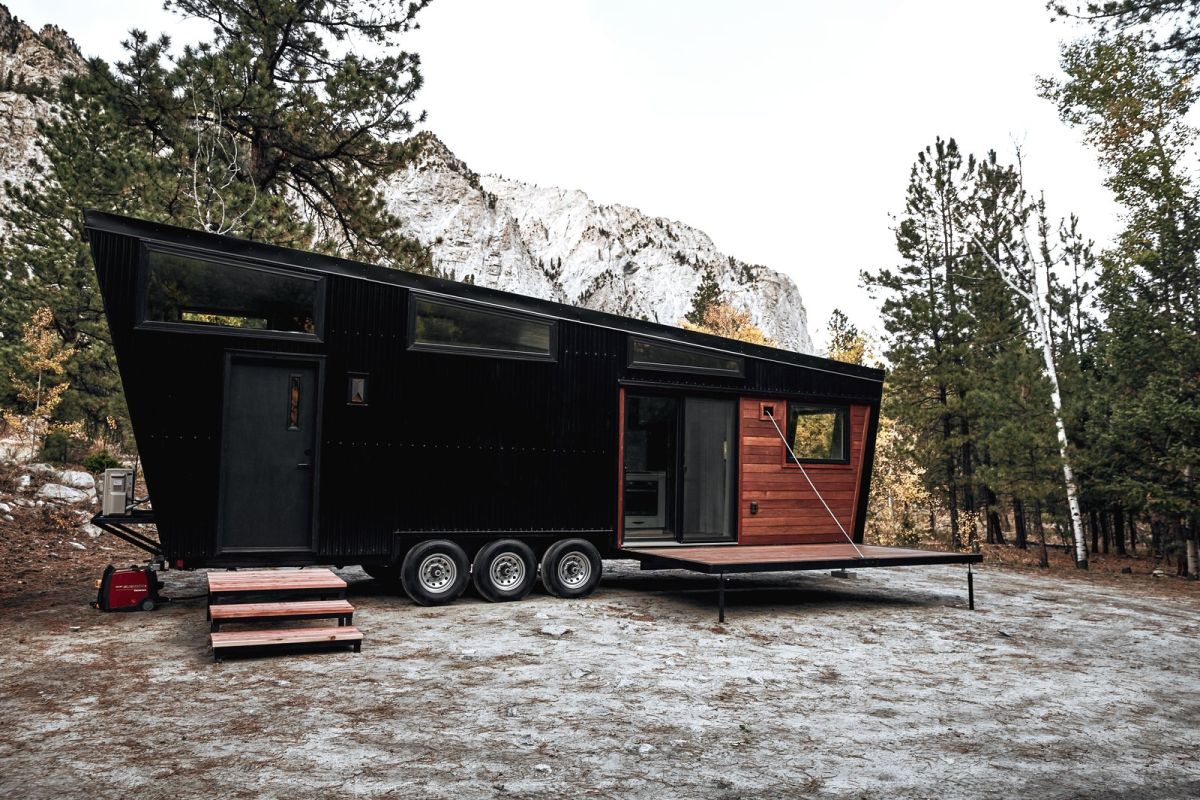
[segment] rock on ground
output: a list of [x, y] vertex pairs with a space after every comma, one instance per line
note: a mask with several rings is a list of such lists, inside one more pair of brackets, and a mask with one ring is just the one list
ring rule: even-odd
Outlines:
[[54, 483], [48, 483], [41, 486], [36, 493], [36, 497], [47, 500], [69, 503], [81, 503], [89, 501], [92, 497], [86, 492], [72, 487]]
[[96, 485], [94, 477], [88, 472], [77, 470], [64, 470], [58, 477], [58, 482], [64, 485], [77, 489], [94, 491]]

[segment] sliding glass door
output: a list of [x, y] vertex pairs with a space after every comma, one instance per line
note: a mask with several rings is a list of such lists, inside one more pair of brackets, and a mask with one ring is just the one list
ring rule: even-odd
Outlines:
[[624, 541], [628, 543], [728, 541], [735, 538], [734, 513], [736, 509], [736, 400], [673, 396], [668, 394], [630, 394], [626, 396], [623, 464], [624, 480]]

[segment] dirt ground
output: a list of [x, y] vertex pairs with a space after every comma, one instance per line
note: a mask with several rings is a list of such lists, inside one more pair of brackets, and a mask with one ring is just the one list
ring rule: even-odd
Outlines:
[[[344, 570], [366, 639], [362, 651], [212, 662], [201, 600], [184, 601], [152, 613], [103, 614], [87, 607], [93, 575], [51, 584], [42, 572], [25, 572], [27, 584], [0, 594], [0, 796], [16, 798], [296, 798], [313, 797], [744, 798], [1200, 797], [1200, 616], [1200, 595], [1139, 576], [1062, 577], [990, 566], [977, 573], [979, 611], [965, 609], [965, 570], [943, 566], [860, 571], [850, 580], [811, 573], [731, 578], [728, 624], [716, 624], [712, 578], [682, 573], [640, 573], [631, 562], [608, 562], [600, 590], [581, 602], [536, 595], [516, 604], [489, 605], [470, 595], [448, 607], [422, 608], [383, 590], [357, 569]], [[165, 573], [168, 595], [201, 593], [203, 573]]]

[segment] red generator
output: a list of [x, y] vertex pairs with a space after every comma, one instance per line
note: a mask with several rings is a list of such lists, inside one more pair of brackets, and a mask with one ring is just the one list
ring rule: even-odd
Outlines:
[[94, 607], [106, 611], [136, 610], [152, 611], [163, 601], [158, 592], [165, 585], [157, 579], [156, 573], [152, 568], [133, 566], [119, 569], [109, 564], [98, 584], [98, 595]]

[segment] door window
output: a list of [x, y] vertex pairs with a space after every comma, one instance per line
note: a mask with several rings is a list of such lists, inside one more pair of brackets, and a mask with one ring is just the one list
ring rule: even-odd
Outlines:
[[290, 375], [288, 385], [288, 405], [287, 426], [288, 430], [299, 430], [300, 424], [301, 380], [301, 375]]

